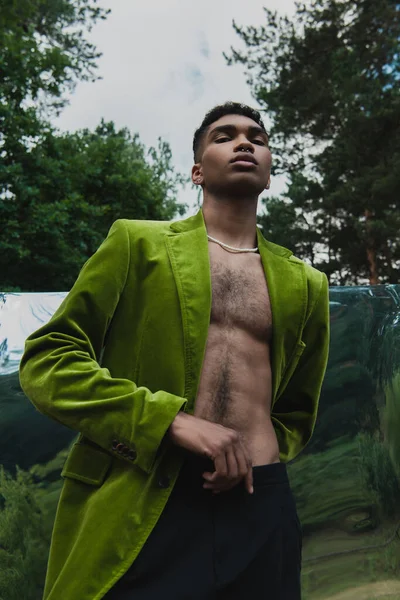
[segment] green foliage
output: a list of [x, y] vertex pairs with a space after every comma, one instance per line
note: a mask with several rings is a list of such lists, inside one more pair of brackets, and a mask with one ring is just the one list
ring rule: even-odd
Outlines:
[[113, 123], [101, 122], [94, 132], [87, 130], [57, 135], [50, 131], [43, 135], [38, 143], [21, 157], [19, 173], [12, 181], [13, 197], [0, 199], [0, 260], [1, 286], [4, 291], [16, 286], [23, 286], [23, 291], [51, 291], [69, 290], [85, 261], [93, 254], [105, 237], [113, 221], [119, 218], [142, 219], [172, 219], [178, 210], [183, 215], [186, 206], [176, 202], [177, 188], [185, 182], [184, 178], [175, 172], [171, 162], [171, 153], [168, 143], [160, 141], [157, 149], [151, 148], [147, 154], [137, 135], [132, 136], [127, 129], [116, 130]]
[[100, 19], [105, 19], [109, 11], [98, 7], [95, 0], [3, 0], [1, 4], [0, 19], [0, 61], [1, 75], [0, 82], [0, 140], [5, 154], [3, 158], [10, 168], [17, 158], [20, 145], [26, 144], [26, 138], [35, 137], [43, 128], [43, 116], [58, 112], [66, 103], [64, 92], [73, 89], [77, 80], [90, 81], [96, 79], [94, 74], [97, 60], [100, 55], [94, 46], [84, 38], [84, 32]]
[[158, 147], [146, 151], [137, 135], [131, 135], [127, 129], [116, 130], [114, 124], [102, 122], [94, 132], [86, 130], [58, 135], [47, 122], [50, 115], [58, 114], [66, 103], [65, 92], [72, 90], [78, 80], [94, 81], [99, 54], [94, 46], [85, 39], [86, 32], [100, 19], [105, 19], [109, 11], [99, 8], [96, 0], [5, 0], [0, 13], [0, 182], [0, 288], [4, 291], [38, 291], [69, 290], [81, 267], [103, 241], [113, 221], [118, 218], [145, 219], [172, 219], [177, 211], [182, 215], [187, 207], [176, 202], [177, 189], [187, 180], [173, 170], [170, 146], [159, 138]]
[[43, 513], [36, 499], [31, 475], [18, 468], [15, 480], [0, 466], [0, 600], [39, 600], [42, 596], [50, 541], [48, 530], [45, 525]]
[[357, 437], [360, 456], [360, 473], [366, 489], [371, 491], [375, 497], [382, 514], [390, 517], [398, 513], [400, 502], [400, 481], [397, 476], [386, 445], [380, 440], [373, 435], [361, 432]]
[[280, 197], [273, 196], [268, 198], [268, 202], [266, 206], [267, 210], [258, 220], [262, 227], [264, 235], [273, 242], [288, 248], [298, 256], [307, 257], [311, 265], [315, 264], [315, 259], [316, 245], [319, 241], [319, 235], [311, 217], [307, 216], [302, 212], [298, 213], [293, 203]]
[[293, 21], [265, 8], [266, 24], [258, 28], [233, 26], [248, 48], [243, 53], [233, 49], [227, 64], [240, 63], [244, 65], [253, 94], [272, 122], [271, 137], [275, 164], [274, 173], [285, 172], [289, 177], [289, 188], [280, 202], [290, 205], [279, 207], [276, 199], [266, 205], [267, 216], [259, 221], [272, 241], [279, 241], [327, 273], [331, 283], [396, 283], [400, 278], [400, 218], [399, 203], [400, 171], [400, 55], [398, 51], [400, 32], [399, 3], [391, 0], [313, 0], [306, 5], [298, 3]]

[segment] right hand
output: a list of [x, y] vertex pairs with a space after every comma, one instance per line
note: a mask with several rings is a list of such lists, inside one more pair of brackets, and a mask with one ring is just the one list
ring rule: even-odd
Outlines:
[[172, 423], [169, 429], [169, 436], [173, 443], [192, 452], [209, 458], [214, 462], [215, 472], [202, 474], [206, 481], [203, 487], [217, 493], [231, 489], [244, 479], [246, 488], [249, 493], [253, 494], [253, 482], [252, 463], [249, 455], [241, 441], [239, 434], [234, 430], [219, 424], [184, 413], [179, 413]]

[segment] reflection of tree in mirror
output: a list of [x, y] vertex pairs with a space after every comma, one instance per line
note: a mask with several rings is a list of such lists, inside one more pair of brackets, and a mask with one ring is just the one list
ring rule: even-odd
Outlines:
[[66, 427], [49, 418], [45, 418], [28, 400], [21, 390], [19, 382], [18, 372], [0, 375], [0, 451], [1, 463], [7, 471], [14, 476], [16, 465], [25, 470], [29, 469], [32, 465], [39, 464], [51, 460], [77, 436], [77, 432]]
[[365, 486], [374, 496], [381, 512], [382, 516], [392, 517], [399, 512], [400, 502], [400, 484], [390, 457], [388, 449], [377, 434], [373, 435], [366, 433], [359, 433], [357, 437], [360, 458], [359, 463], [359, 467], [362, 480]]
[[397, 475], [400, 481], [400, 394], [400, 368], [390, 382], [384, 386], [386, 405], [384, 415], [384, 426], [390, 457]]
[[369, 297], [362, 288], [349, 295], [342, 289], [331, 290], [331, 299], [336, 301], [331, 302], [331, 336], [329, 362], [321, 395], [316, 427], [312, 438], [305, 450], [306, 455], [312, 452], [320, 452], [328, 448], [333, 441], [345, 435], [353, 438], [362, 430], [375, 431], [379, 426], [379, 416], [376, 406], [376, 386], [371, 372], [368, 367], [369, 341], [373, 319], [373, 311], [367, 302]]
[[8, 342], [6, 337], [1, 343], [0, 341], [0, 365], [5, 365], [8, 361], [9, 356], [8, 353]]
[[36, 497], [31, 475], [18, 468], [15, 479], [0, 465], [0, 497], [2, 501], [0, 505], [0, 598], [7, 600], [38, 600], [42, 597], [50, 539], [50, 529], [45, 523], [45, 515]]

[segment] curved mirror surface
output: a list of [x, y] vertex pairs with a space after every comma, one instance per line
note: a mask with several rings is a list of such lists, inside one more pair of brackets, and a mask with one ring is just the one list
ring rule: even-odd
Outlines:
[[[400, 286], [387, 286], [330, 288], [331, 345], [329, 362], [321, 396], [317, 423], [312, 439], [304, 451], [287, 468], [296, 499], [303, 532], [303, 596], [305, 600], [334, 600], [382, 598], [400, 598]], [[24, 579], [32, 582], [30, 598], [41, 600], [52, 527], [63, 480], [60, 476], [67, 455], [78, 434], [39, 413], [20, 390], [18, 368], [26, 337], [49, 319], [61, 303], [67, 293], [0, 293], [0, 596], [7, 598], [7, 591]]]

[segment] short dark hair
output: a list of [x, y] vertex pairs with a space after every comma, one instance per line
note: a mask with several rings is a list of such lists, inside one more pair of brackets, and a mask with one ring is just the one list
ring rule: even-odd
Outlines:
[[248, 117], [256, 122], [264, 131], [268, 136], [259, 111], [244, 104], [230, 101], [229, 101], [221, 105], [216, 106], [207, 112], [199, 128], [195, 131], [193, 141], [193, 147], [194, 163], [198, 162], [198, 154], [201, 143], [210, 125], [222, 117], [229, 114], [238, 114]]

